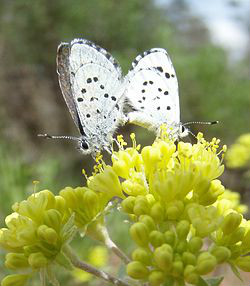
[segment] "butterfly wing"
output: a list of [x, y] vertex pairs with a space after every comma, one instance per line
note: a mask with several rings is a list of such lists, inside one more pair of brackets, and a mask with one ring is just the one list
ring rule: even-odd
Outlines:
[[100, 47], [86, 40], [76, 39], [70, 43], [69, 62], [70, 83], [72, 95], [80, 121], [85, 133], [91, 144], [101, 145], [108, 141], [108, 136], [112, 134], [118, 124], [122, 122], [123, 118], [123, 102], [122, 97], [124, 93], [122, 79], [121, 81], [122, 75], [120, 67], [113, 57], [110, 54]]
[[168, 54], [165, 49], [152, 49], [136, 57], [132, 64], [132, 69], [127, 76], [127, 82], [128, 82], [125, 94], [128, 101], [131, 104], [134, 111], [128, 114], [129, 121], [136, 124], [146, 127], [155, 131], [157, 131], [161, 124], [166, 123], [173, 126], [179, 124], [180, 120], [178, 85], [176, 74]]

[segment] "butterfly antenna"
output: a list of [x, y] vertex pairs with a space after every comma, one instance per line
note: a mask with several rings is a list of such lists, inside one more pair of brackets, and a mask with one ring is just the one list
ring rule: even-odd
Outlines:
[[46, 139], [61, 139], [72, 140], [79, 141], [79, 138], [77, 137], [71, 136], [67, 136], [61, 135], [63, 136], [58, 136], [46, 134], [39, 134], [36, 136], [41, 137], [42, 137]]
[[218, 124], [220, 122], [218, 121], [213, 121], [203, 122], [197, 121], [193, 121], [191, 122], [187, 122], [181, 125], [183, 125], [184, 126], [193, 124], [197, 124], [210, 125]]

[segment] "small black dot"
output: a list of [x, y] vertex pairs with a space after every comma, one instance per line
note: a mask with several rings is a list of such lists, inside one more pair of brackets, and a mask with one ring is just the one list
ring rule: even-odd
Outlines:
[[141, 98], [144, 100], [147, 98], [144, 96]]
[[98, 113], [100, 113], [100, 110], [98, 109], [95, 111]]
[[84, 87], [81, 91], [82, 93], [86, 93], [86, 89]]
[[115, 96], [111, 96], [111, 99], [114, 101], [116, 101], [116, 97]]
[[169, 73], [165, 73], [165, 77], [168, 78], [170, 78], [170, 74]]
[[145, 90], [144, 89], [140, 92], [145, 93]]
[[101, 87], [99, 88], [104, 89], [104, 86], [102, 85], [99, 86]]
[[104, 119], [106, 119], [106, 116], [104, 114]]
[[175, 75], [173, 74], [171, 74], [171, 77], [175, 77]]
[[107, 55], [105, 55], [107, 59], [110, 59], [111, 57], [112, 56], [108, 53], [105, 54]]
[[94, 82], [97, 82], [99, 80], [97, 79], [99, 78], [95, 77], [93, 78]]
[[137, 101], [140, 103], [142, 103], [142, 101], [140, 100]]
[[153, 82], [153, 81], [149, 81], [149, 82], [152, 86]]
[[139, 107], [142, 109], [144, 109], [144, 106]]
[[104, 95], [105, 98], [108, 98], [109, 96], [106, 92]]
[[86, 114], [86, 117], [89, 118], [91, 117], [90, 114]]
[[160, 110], [160, 106], [156, 108], [158, 109], [156, 110]]
[[89, 77], [87, 80], [87, 83], [91, 83], [92, 81], [91, 77], [90, 79]]
[[116, 119], [112, 120], [115, 122], [116, 122]]
[[167, 106], [167, 110], [170, 110], [172, 108], [169, 106]]
[[82, 102], [83, 100], [83, 98], [77, 98], [78, 103], [79, 102]]
[[168, 95], [168, 91], [166, 91], [165, 90], [164, 95]]
[[118, 111], [120, 109], [118, 104], [115, 105], [115, 106]]
[[163, 72], [163, 68], [160, 66], [158, 67], [156, 67], [158, 71]]
[[161, 92], [163, 90], [160, 88], [158, 88], [158, 91]]
[[73, 72], [71, 72], [71, 75], [75, 76], [75, 73]]
[[143, 84], [143, 85], [147, 85], [148, 82], [146, 80]]
[[90, 101], [92, 101], [90, 102], [94, 101], [94, 97], [91, 97]]

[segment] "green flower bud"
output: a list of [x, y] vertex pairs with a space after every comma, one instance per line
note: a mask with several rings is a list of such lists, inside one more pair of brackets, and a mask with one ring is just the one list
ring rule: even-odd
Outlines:
[[243, 254], [245, 254], [245, 251], [247, 254], [250, 250], [250, 230], [248, 230], [245, 234], [242, 240], [242, 242], [241, 246], [243, 250]]
[[201, 248], [203, 244], [203, 242], [201, 238], [199, 237], [193, 237], [189, 240], [188, 245], [189, 252], [190, 250], [192, 253], [196, 253], [199, 252], [199, 251]]
[[211, 250], [211, 254], [216, 257], [216, 258], [218, 264], [222, 263], [226, 261], [230, 258], [231, 254], [231, 252], [228, 248], [221, 246], [216, 246]]
[[177, 244], [175, 248], [175, 251], [178, 253], [182, 253], [187, 250], [187, 241], [185, 240], [180, 240], [182, 241], [177, 240]]
[[149, 239], [149, 231], [147, 227], [144, 223], [138, 222], [134, 224], [130, 227], [130, 234], [133, 240], [140, 246], [144, 246], [148, 245]]
[[42, 225], [38, 227], [37, 233], [39, 238], [45, 241], [50, 244], [55, 245], [58, 239], [58, 236], [56, 232], [53, 228], [47, 227], [46, 225]]
[[29, 265], [27, 257], [22, 253], [9, 253], [6, 255], [5, 264], [5, 265], [7, 268], [15, 270], [16, 269], [20, 269], [24, 268], [29, 267]]
[[242, 215], [238, 213], [231, 213], [226, 216], [225, 217], [223, 222], [221, 226], [222, 230], [225, 235], [227, 235], [231, 233], [236, 230], [236, 229], [240, 224], [242, 220]]
[[142, 262], [137, 261], [133, 261], [128, 264], [126, 270], [127, 270], [127, 274], [131, 277], [135, 279], [144, 279], [148, 277], [149, 271], [146, 266], [141, 263]]
[[217, 264], [217, 260], [216, 259], [213, 255], [208, 252], [203, 252], [198, 256], [196, 270], [200, 275], [204, 275], [209, 273], [213, 271], [213, 270]]
[[160, 203], [161, 202], [158, 202], [154, 203], [152, 207], [151, 206], [150, 214], [154, 220], [158, 223], [163, 221], [164, 217], [164, 209]]
[[246, 272], [250, 272], [250, 256], [246, 256], [242, 257], [238, 257], [235, 262], [236, 266], [242, 270]]
[[33, 253], [29, 255], [28, 261], [31, 267], [36, 269], [39, 268], [46, 266], [48, 262], [46, 258], [43, 254], [44, 253], [38, 252], [37, 253]]
[[150, 273], [148, 278], [150, 285], [154, 286], [158, 286], [162, 284], [164, 281], [165, 280], [164, 273], [160, 271], [155, 271], [155, 270]]
[[210, 205], [217, 201], [218, 196], [222, 194], [225, 190], [225, 187], [221, 184], [220, 180], [213, 180], [211, 183], [209, 190], [202, 195], [199, 200], [199, 203], [203, 205]]
[[24, 286], [26, 283], [30, 276], [31, 275], [14, 274], [13, 275], [9, 275], [4, 278], [1, 282], [1, 286]]
[[187, 236], [189, 232], [190, 228], [190, 223], [186, 220], [182, 220], [177, 224], [176, 229], [177, 235], [179, 239], [185, 239]]
[[176, 237], [175, 233], [173, 231], [169, 230], [164, 233], [165, 237], [166, 243], [172, 246], [173, 246], [175, 245]]
[[123, 210], [123, 211], [129, 214], [133, 214], [133, 210], [135, 203], [136, 198], [132, 196], [130, 196], [126, 198], [122, 201], [121, 205]]
[[166, 209], [166, 214], [169, 220], [177, 220], [182, 213], [184, 209], [184, 203], [181, 201], [175, 201], [169, 204], [168, 205]]
[[145, 265], [151, 265], [151, 256], [149, 250], [146, 250], [142, 248], [138, 248], [134, 250], [132, 254], [132, 259], [136, 261], [138, 261], [144, 264]]
[[62, 220], [62, 216], [59, 211], [58, 211], [54, 209], [50, 209], [44, 212], [44, 224], [56, 230], [57, 231], [59, 231], [61, 227]]
[[86, 208], [86, 212], [89, 216], [90, 217], [94, 217], [98, 213], [99, 209], [98, 210], [100, 200], [98, 196], [94, 191], [90, 190], [86, 190], [83, 194], [84, 208]]
[[161, 270], [165, 271], [169, 270], [172, 266], [173, 255], [173, 251], [171, 246], [167, 244], [163, 244], [163, 245], [155, 249], [154, 254], [154, 258], [157, 265]]
[[135, 204], [133, 210], [134, 214], [138, 216], [145, 214], [148, 214], [149, 212], [149, 206], [148, 202], [146, 198], [142, 196], [138, 196], [136, 199]]
[[185, 267], [184, 274], [185, 281], [191, 284], [197, 285], [195, 284], [197, 284], [199, 279], [199, 275], [195, 272], [195, 267], [192, 265], [188, 265]]
[[185, 265], [195, 265], [196, 263], [196, 256], [190, 252], [186, 251], [184, 253], [183, 251], [182, 258], [182, 259]]
[[161, 246], [164, 242], [165, 244], [165, 238], [164, 234], [159, 231], [155, 230], [151, 232], [149, 236], [149, 240], [152, 246], [156, 248], [157, 247]]
[[173, 276], [178, 277], [182, 276], [184, 268], [183, 266], [183, 262], [181, 261], [174, 261], [173, 264], [172, 269], [171, 271]]
[[156, 226], [154, 221], [151, 216], [147, 215], [141, 215], [139, 218], [139, 222], [141, 222], [145, 224], [149, 230], [150, 231], [152, 231], [156, 229]]

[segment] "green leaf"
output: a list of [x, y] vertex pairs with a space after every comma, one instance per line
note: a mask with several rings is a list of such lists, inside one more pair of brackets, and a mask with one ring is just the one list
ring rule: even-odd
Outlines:
[[241, 279], [240, 273], [236, 266], [232, 263], [229, 262], [229, 264], [231, 268], [231, 269], [237, 278], [242, 282], [243, 282], [242, 277]]
[[209, 286], [209, 285], [206, 280], [205, 280], [201, 277], [200, 276], [197, 286]]

